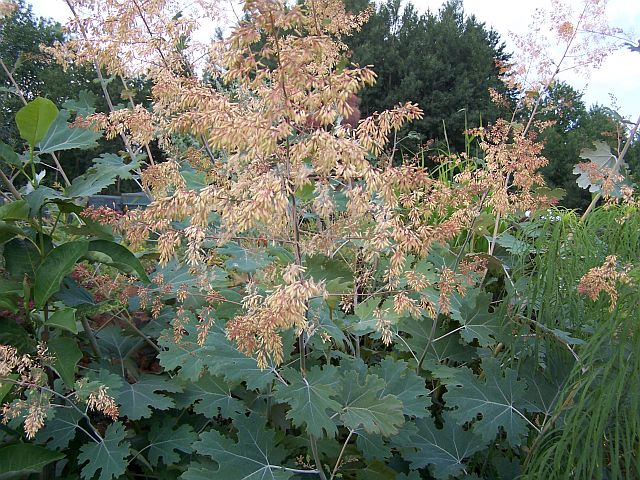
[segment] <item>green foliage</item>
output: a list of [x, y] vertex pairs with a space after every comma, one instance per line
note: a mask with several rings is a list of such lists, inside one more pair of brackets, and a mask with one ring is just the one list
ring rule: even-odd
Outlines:
[[136, 162], [132, 162], [125, 164], [123, 159], [119, 155], [111, 154], [102, 154], [100, 157], [93, 160], [93, 166], [84, 174], [75, 178], [71, 184], [65, 191], [66, 196], [71, 197], [85, 197], [99, 193], [106, 187], [114, 183], [117, 178], [127, 179], [132, 178], [132, 171], [140, 165]]
[[37, 97], [18, 111], [15, 118], [21, 137], [27, 142], [32, 149], [43, 140], [49, 129], [58, 115], [58, 109], [52, 101], [41, 97]]
[[109, 480], [117, 478], [125, 472], [127, 464], [126, 460], [129, 455], [129, 442], [125, 441], [125, 431], [124, 427], [121, 423], [117, 422], [108, 426], [104, 436], [100, 441], [96, 441], [83, 445], [80, 449], [78, 460], [79, 465], [84, 465], [81, 471], [82, 478], [86, 480], [92, 479], [99, 472], [98, 480]]
[[[138, 478], [382, 480], [532, 478], [638, 478], [640, 334], [637, 319], [640, 214], [636, 205], [597, 208], [581, 222], [573, 212], [559, 209], [498, 214], [478, 187], [457, 190], [455, 173], [481, 178], [484, 158], [473, 158], [435, 172], [404, 170], [406, 177], [367, 198], [369, 213], [354, 221], [346, 215], [354, 189], [370, 187], [362, 177], [328, 184], [328, 196], [337, 208], [323, 217], [314, 210], [322, 182], [306, 171], [314, 160], [304, 157], [294, 178], [289, 163], [271, 165], [271, 157], [258, 167], [278, 176], [276, 184], [288, 195], [280, 206], [293, 227], [288, 238], [265, 238], [271, 218], [263, 218], [250, 228], [225, 231], [220, 210], [195, 220], [181, 210], [200, 189], [222, 196], [210, 179], [234, 161], [244, 170], [247, 152], [198, 151], [215, 161], [206, 173], [189, 166], [180, 171], [191, 193], [178, 192], [179, 208], [165, 198], [150, 207], [168, 206], [153, 219], [150, 239], [134, 253], [122, 241], [120, 229], [101, 226], [84, 215], [81, 198], [97, 193], [120, 179], [132, 179], [141, 161], [103, 152], [88, 171], [64, 189], [44, 186], [36, 169], [41, 154], [94, 148], [97, 133], [67, 127], [72, 114], [87, 115], [96, 110], [93, 94], [84, 90], [77, 99], [66, 101], [60, 114], [41, 98], [29, 103], [17, 121], [30, 152], [0, 145], [4, 167], [25, 182], [18, 199], [0, 207], [0, 242], [3, 257], [0, 282], [0, 344], [13, 346], [0, 380], [0, 399], [12, 414], [0, 433], [0, 474], [53, 473], [63, 478], [111, 480], [125, 476]], [[427, 96], [434, 109], [418, 127], [437, 135], [442, 108], [483, 108], [484, 91], [500, 76], [487, 59], [504, 58], [496, 35], [463, 14], [460, 2], [450, 2], [437, 14], [417, 15], [410, 5], [402, 14], [398, 2], [387, 2], [353, 43], [378, 33], [392, 53], [382, 59], [381, 86], [364, 95], [381, 102], [396, 101], [414, 91]], [[442, 205], [419, 233], [402, 223], [422, 216], [434, 194], [476, 205], [473, 221], [449, 238], [437, 237], [435, 227], [454, 217], [448, 204]], [[621, 281], [613, 287], [619, 298], [586, 297], [582, 278], [614, 254]], [[162, 267], [156, 264], [164, 242], [162, 226], [170, 225], [178, 235], [202, 237], [201, 243], [176, 246], [175, 258]], [[311, 279], [322, 286], [310, 298], [288, 297], [264, 317], [265, 306], [282, 287], [302, 290]], [[197, 150], [199, 138], [178, 132], [171, 154], [180, 160]], [[415, 249], [399, 258], [398, 244], [433, 236], [428, 255]], [[282, 359], [252, 357], [248, 344], [271, 347], [280, 339]], [[583, 138], [569, 118], [556, 133], [576, 147]], [[307, 140], [304, 131], [287, 133], [275, 147], [291, 150]], [[267, 330], [301, 304], [303, 315], [272, 333]], [[176, 260], [183, 252], [203, 254], [205, 263], [184, 265]], [[241, 318], [261, 323], [258, 331], [241, 331], [234, 322]], [[349, 219], [347, 238], [334, 242], [334, 227]], [[249, 183], [225, 208], [255, 193]], [[403, 187], [415, 172], [426, 189]], [[44, 424], [32, 441], [30, 428], [41, 415]], [[454, 129], [461, 128], [462, 116], [448, 110]], [[359, 47], [380, 54], [370, 38]], [[264, 204], [277, 203], [272, 196], [259, 190]], [[411, 67], [424, 73], [399, 80]], [[385, 237], [373, 250], [367, 237]], [[242, 213], [248, 216], [257, 204], [248, 202]], [[398, 203], [397, 212], [385, 202], [384, 195]], [[596, 143], [608, 161], [608, 145]], [[478, 65], [458, 65], [462, 56]], [[10, 364], [20, 355], [26, 367]], [[447, 187], [439, 193], [435, 176]], [[230, 86], [230, 98], [241, 95]], [[330, 126], [315, 133], [329, 135]], [[401, 274], [391, 278], [399, 262]]]
[[52, 153], [57, 151], [79, 149], [91, 149], [98, 146], [97, 141], [101, 136], [101, 134], [88, 129], [73, 127], [68, 123], [70, 112], [67, 110], [63, 110], [58, 113], [57, 119], [53, 122], [46, 135], [38, 144], [38, 150], [40, 154]]
[[248, 417], [243, 415], [234, 418], [234, 427], [237, 432], [237, 442], [215, 430], [210, 430], [200, 435], [200, 440], [193, 445], [198, 453], [212, 457], [219, 466], [217, 470], [208, 470], [209, 478], [216, 478], [232, 480], [253, 479], [287, 480], [293, 476], [293, 472], [287, 470], [280, 465], [287, 455], [286, 450], [276, 445], [274, 432], [266, 429], [264, 419], [254, 415]]
[[[484, 442], [489, 442], [493, 440], [501, 428], [507, 434], [507, 438], [512, 445], [519, 445], [527, 433], [527, 419], [524, 413], [523, 403], [526, 387], [526, 383], [518, 379], [517, 372], [511, 369], [502, 369], [496, 359], [486, 358], [482, 363], [484, 381], [480, 380], [471, 372], [465, 369], [459, 370], [453, 378], [445, 381], [448, 390], [444, 397], [447, 406], [457, 408], [451, 412], [451, 416], [462, 426], [469, 421], [476, 420], [473, 424], [473, 431], [481, 436]], [[477, 419], [481, 414], [481, 420]]]
[[398, 441], [400, 448], [404, 450], [404, 456], [411, 464], [414, 469], [422, 468], [430, 465], [436, 478], [445, 479], [459, 475], [465, 468], [465, 460], [484, 448], [483, 441], [471, 431], [461, 429], [455, 424], [455, 420], [448, 415], [444, 415], [443, 428], [437, 428], [431, 419], [421, 419], [415, 422], [415, 430], [408, 429], [406, 436]]
[[[360, 108], [364, 116], [390, 108], [401, 102], [415, 101], [426, 111], [423, 119], [413, 123], [410, 128], [418, 132], [423, 140], [439, 140], [438, 145], [446, 150], [448, 146], [458, 151], [464, 151], [463, 133], [466, 128], [491, 123], [503, 112], [492, 102], [488, 92], [489, 87], [506, 94], [497, 63], [509, 60], [504, 45], [495, 31], [489, 29], [472, 15], [465, 15], [461, 1], [447, 1], [437, 13], [429, 11], [420, 15], [412, 3], [388, 0], [378, 6], [375, 13], [362, 29], [346, 40], [353, 53], [351, 59], [362, 65], [374, 65], [379, 81], [361, 94], [362, 101]], [[372, 2], [347, 1], [347, 6], [358, 11]], [[416, 153], [415, 145], [405, 139], [405, 145]]]
[[151, 428], [148, 435], [149, 449], [147, 456], [151, 465], [158, 466], [161, 461], [166, 465], [171, 465], [180, 462], [180, 455], [178, 452], [189, 454], [193, 452], [193, 444], [198, 440], [198, 436], [190, 425], [186, 424], [182, 424], [174, 429], [171, 423], [162, 422], [162, 426], [160, 423], [154, 423]]
[[42, 447], [31, 444], [16, 444], [0, 447], [0, 475], [5, 475], [9, 474], [16, 475], [23, 475], [32, 472], [38, 472], [46, 465], [57, 460], [64, 458], [63, 454], [53, 452]]
[[119, 404], [121, 415], [125, 416], [130, 420], [138, 420], [142, 418], [148, 418], [152, 413], [152, 409], [165, 410], [174, 406], [174, 402], [167, 396], [159, 393], [160, 391], [177, 392], [181, 391], [181, 388], [172, 383], [166, 377], [154, 375], [145, 375], [133, 384], [125, 383], [117, 394], [117, 400]]
[[279, 385], [276, 395], [277, 399], [287, 402], [291, 408], [287, 413], [287, 418], [291, 419], [294, 425], [301, 427], [306, 425], [306, 429], [310, 434], [320, 437], [326, 434], [332, 436], [336, 434], [337, 428], [331, 416], [341, 410], [341, 404], [334, 399], [338, 392], [339, 382], [339, 372], [337, 368], [328, 366], [323, 369], [315, 366], [305, 377], [293, 370], [286, 372], [285, 377], [289, 384], [285, 386]]
[[35, 272], [34, 294], [34, 299], [38, 307], [43, 307], [52, 295], [59, 290], [63, 278], [71, 272], [80, 258], [84, 256], [88, 250], [88, 242], [84, 240], [79, 240], [65, 243], [51, 250], [44, 258]]

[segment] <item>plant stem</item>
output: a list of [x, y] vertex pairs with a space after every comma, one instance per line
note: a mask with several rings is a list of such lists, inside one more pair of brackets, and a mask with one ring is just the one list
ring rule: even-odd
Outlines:
[[338, 471], [345, 451], [348, 443], [354, 432], [354, 430], [350, 429], [347, 437], [343, 445], [331, 474], [330, 480], [333, 480]]
[[94, 353], [97, 357], [102, 358], [102, 354], [100, 348], [98, 344], [95, 336], [88, 322], [87, 316], [82, 316], [81, 321], [84, 330], [89, 340], [91, 346]]

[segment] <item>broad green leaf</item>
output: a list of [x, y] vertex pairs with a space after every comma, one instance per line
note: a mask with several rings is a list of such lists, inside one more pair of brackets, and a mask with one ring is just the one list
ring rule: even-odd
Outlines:
[[185, 328], [188, 334], [182, 338], [180, 342], [175, 342], [173, 338], [173, 332], [170, 330], [161, 335], [158, 342], [163, 349], [158, 355], [160, 365], [167, 371], [171, 371], [179, 368], [178, 375], [183, 379], [189, 380], [194, 382], [198, 380], [204, 367], [204, 363], [207, 358], [213, 354], [213, 349], [211, 345], [207, 343], [200, 345], [192, 339], [197, 338], [197, 332], [195, 326], [195, 318], [191, 313], [187, 312], [187, 316], [190, 320]]
[[107, 256], [111, 262], [104, 262], [128, 274], [137, 274], [140, 279], [145, 283], [149, 283], [150, 281], [143, 267], [138, 258], [125, 247], [115, 242], [107, 240], [94, 240], [89, 243], [88, 252], [99, 252]]
[[208, 342], [213, 348], [213, 354], [205, 357], [205, 364], [210, 372], [215, 375], [223, 375], [229, 382], [246, 382], [247, 389], [261, 389], [267, 386], [274, 380], [275, 376], [270, 368], [263, 369], [258, 366], [255, 359], [247, 356], [241, 352], [228, 340], [224, 331], [218, 324], [210, 330]]
[[356, 480], [384, 480], [395, 479], [396, 474], [397, 472], [381, 461], [373, 461], [362, 466], [360, 465], [353, 465], [347, 464], [343, 466], [342, 471], [351, 478], [355, 477]]
[[65, 243], [51, 250], [43, 260], [36, 272], [34, 286], [34, 299], [37, 307], [41, 309], [51, 296], [59, 290], [63, 277], [70, 273], [79, 259], [87, 253], [88, 241], [80, 240]]
[[93, 442], [83, 445], [78, 456], [78, 465], [84, 465], [81, 471], [81, 475], [84, 480], [91, 480], [99, 472], [98, 480], [109, 480], [120, 477], [126, 471], [130, 445], [129, 442], [124, 440], [125, 436], [125, 431], [124, 426], [119, 421], [108, 426], [102, 441], [98, 443]]
[[527, 384], [527, 393], [523, 403], [526, 410], [530, 412], [541, 412], [549, 417], [553, 415], [557, 407], [557, 403], [562, 397], [568, 379], [575, 364], [575, 360], [564, 346], [558, 345], [546, 345], [545, 358], [546, 367], [543, 372], [533, 359], [521, 365], [520, 371]]
[[[96, 334], [99, 346], [112, 356], [118, 359], [119, 362], [124, 363], [129, 355], [131, 354], [136, 347], [142, 343], [142, 339], [140, 337], [136, 337], [125, 335], [125, 331], [120, 327], [113, 325], [104, 328]], [[80, 308], [80, 313], [82, 313], [83, 308]]]
[[339, 398], [341, 404], [340, 417], [346, 427], [356, 430], [361, 427], [367, 432], [381, 434], [387, 436], [396, 434], [404, 422], [403, 405], [397, 396], [389, 394], [384, 395], [385, 381], [376, 375], [366, 375], [363, 380], [357, 371], [349, 371], [344, 373]]
[[76, 310], [72, 308], [64, 308], [54, 312], [45, 323], [46, 326], [49, 326], [61, 328], [75, 334], [79, 333], [78, 332], [76, 318]]
[[239, 383], [245, 381], [249, 389], [261, 389], [270, 383], [275, 377], [271, 369], [263, 369], [259, 368], [255, 359], [247, 356], [241, 352], [227, 339], [223, 327], [217, 324], [210, 330], [204, 344], [200, 345], [196, 342], [197, 334], [195, 326], [195, 318], [188, 313], [192, 320], [184, 327], [187, 333], [178, 344], [172, 339], [173, 333], [171, 330], [159, 338], [159, 345], [165, 349], [158, 356], [161, 365], [167, 370], [180, 369], [178, 373], [182, 378], [197, 381], [205, 365], [211, 374], [225, 377], [227, 381]]
[[70, 99], [65, 101], [62, 105], [63, 108], [76, 113], [79, 115], [86, 116], [95, 113], [95, 106], [97, 99], [96, 95], [90, 91], [84, 89], [79, 92], [78, 99]]
[[21, 304], [21, 297], [23, 293], [23, 288], [22, 282], [0, 279], [0, 310], [8, 310], [14, 313], [18, 310]]
[[83, 417], [74, 408], [68, 407], [63, 408], [55, 408], [55, 416], [51, 417], [50, 413], [44, 427], [37, 433], [36, 440], [40, 443], [46, 443], [47, 447], [58, 450], [65, 449], [75, 437], [77, 428]]
[[0, 221], [0, 245], [5, 243], [14, 238], [20, 236], [25, 236], [25, 232], [20, 228], [12, 224], [7, 223], [3, 221]]
[[10, 221], [23, 220], [28, 220], [29, 216], [29, 206], [25, 200], [15, 200], [0, 206], [0, 220]]
[[264, 251], [253, 251], [245, 248], [234, 242], [228, 242], [225, 246], [217, 248], [217, 252], [222, 255], [228, 256], [231, 258], [225, 261], [225, 266], [229, 269], [235, 269], [241, 272], [250, 273], [267, 266], [273, 262], [273, 259], [268, 256]]
[[18, 324], [15, 320], [1, 316], [0, 317], [0, 345], [10, 345], [18, 349], [19, 353], [31, 353], [34, 347], [34, 340], [31, 335], [27, 332], [23, 326]]
[[451, 316], [461, 324], [460, 336], [467, 342], [471, 343], [476, 339], [481, 346], [485, 347], [495, 345], [499, 337], [504, 331], [504, 325], [502, 319], [498, 314], [489, 312], [492, 299], [491, 294], [483, 292], [468, 292], [468, 294], [463, 298], [458, 310]]
[[471, 431], [465, 430], [445, 413], [443, 415], [444, 425], [443, 429], [438, 429], [431, 418], [418, 419], [416, 423], [417, 430], [408, 435], [409, 444], [413, 447], [402, 452], [404, 458], [410, 462], [412, 469], [419, 469], [430, 465], [434, 476], [439, 479], [445, 480], [452, 476], [456, 476], [465, 469], [463, 461], [486, 447], [483, 441]]
[[[0, 404], [3, 404], [3, 401], [6, 396], [11, 390], [14, 385], [14, 384], [8, 381], [0, 381]], [[3, 377], [11, 380], [15, 380], [18, 378], [18, 374], [9, 374]]]
[[39, 185], [36, 189], [25, 196], [25, 200], [29, 206], [31, 216], [36, 216], [41, 212], [44, 205], [58, 199], [65, 199], [64, 195], [60, 192], [44, 185]]
[[79, 348], [75, 339], [67, 337], [58, 337], [49, 340], [47, 345], [54, 358], [53, 367], [58, 373], [67, 386], [73, 388], [75, 381], [75, 371], [77, 363], [84, 356]]
[[27, 240], [13, 239], [5, 244], [3, 253], [4, 257], [4, 266], [9, 275], [17, 280], [22, 281], [26, 274], [31, 278], [35, 277], [35, 272], [41, 261], [40, 252], [32, 242]]
[[176, 408], [183, 409], [191, 405], [194, 405], [194, 411], [201, 414], [210, 419], [217, 417], [219, 415], [228, 418], [232, 417], [239, 413], [243, 412], [246, 408], [242, 402], [232, 396], [230, 388], [224, 380], [220, 377], [205, 374], [195, 382], [186, 382], [183, 388], [183, 392], [175, 395]]
[[5, 143], [0, 141], [0, 159], [4, 160], [8, 164], [15, 167], [21, 167], [22, 163], [18, 154], [10, 146]]
[[221, 434], [215, 430], [211, 430], [202, 434], [194, 446], [198, 453], [212, 457], [219, 466], [218, 471], [209, 471], [209, 478], [213, 479], [236, 480], [286, 480], [292, 477], [293, 473], [279, 468], [288, 454], [286, 450], [276, 445], [274, 432], [267, 429], [263, 419], [254, 414], [249, 417], [243, 415], [237, 416], [232, 425], [237, 429], [237, 442]]
[[76, 393], [79, 398], [86, 400], [91, 392], [92, 392], [101, 386], [107, 387], [107, 393], [112, 397], [117, 395], [124, 383], [124, 379], [121, 373], [117, 374], [112, 373], [102, 367], [99, 371], [92, 370], [88, 370], [86, 374], [87, 382], [76, 382]]
[[414, 369], [411, 369], [407, 363], [403, 361], [397, 361], [387, 357], [377, 366], [370, 369], [371, 373], [377, 375], [385, 381], [385, 386], [380, 395], [393, 394], [403, 403], [403, 414], [420, 418], [430, 415], [426, 408], [431, 404], [429, 392], [426, 388], [424, 379], [416, 374]]
[[376, 434], [370, 434], [361, 429], [354, 432], [357, 434], [356, 445], [361, 452], [364, 458], [369, 461], [379, 460], [380, 461], [387, 461], [392, 455], [391, 447], [387, 442], [383, 436]]
[[0, 450], [0, 475], [13, 474], [21, 474], [20, 477], [31, 472], [40, 472], [44, 466], [52, 462], [64, 458], [63, 454], [49, 450], [43, 447], [27, 443], [20, 443], [1, 447]]
[[198, 435], [189, 424], [182, 424], [174, 429], [176, 421], [162, 422], [158, 421], [153, 423], [149, 432], [148, 437], [149, 443], [147, 457], [152, 466], [157, 467], [161, 461], [167, 466], [179, 463], [181, 457], [178, 452], [189, 454], [193, 452], [193, 445], [198, 439]]
[[409, 349], [418, 357], [426, 350], [425, 358], [435, 363], [437, 363], [447, 360], [465, 363], [476, 357], [475, 348], [469, 345], [460, 342], [460, 337], [458, 332], [453, 332], [453, 328], [444, 329], [441, 324], [433, 328], [433, 320], [429, 318], [424, 318], [416, 319], [411, 317], [409, 318], [403, 318], [398, 327], [399, 330], [410, 335], [402, 341], [397, 341], [396, 346], [401, 351], [409, 351]]
[[173, 400], [165, 395], [159, 394], [160, 391], [173, 392], [173, 393], [181, 391], [181, 387], [170, 381], [166, 377], [159, 375], [146, 374], [141, 377], [139, 381], [133, 384], [125, 383], [120, 390], [117, 397], [117, 401], [120, 407], [120, 415], [125, 416], [130, 420], [137, 420], [150, 417], [152, 413], [152, 409], [165, 410], [174, 406]]
[[[480, 435], [485, 442], [492, 441], [496, 436], [500, 427], [504, 429], [511, 444], [518, 445], [528, 432], [522, 404], [526, 388], [526, 382], [518, 380], [516, 371], [509, 368], [501, 368], [498, 360], [494, 358], [485, 358], [482, 362], [484, 381], [480, 380], [468, 369], [460, 369], [460, 375], [453, 379], [446, 380], [447, 392], [443, 395], [447, 407], [457, 407], [451, 413], [452, 417], [461, 425], [469, 421], [476, 420], [473, 428], [474, 432]], [[482, 415], [482, 419], [476, 421], [478, 415]]]
[[319, 254], [305, 258], [306, 274], [312, 277], [315, 281], [320, 281], [324, 280], [329, 281], [337, 278], [341, 278], [345, 281], [349, 281], [353, 282], [353, 272], [345, 262]]
[[86, 173], [74, 179], [71, 185], [65, 189], [65, 194], [69, 197], [84, 197], [100, 193], [104, 188], [113, 184], [118, 177], [122, 179], [128, 179], [132, 178], [132, 172], [139, 167], [139, 162], [132, 162], [126, 165], [120, 156], [113, 154], [103, 154], [98, 158], [94, 159], [94, 166], [88, 169]]
[[68, 277], [63, 280], [61, 288], [55, 295], [55, 299], [62, 301], [67, 307], [79, 307], [83, 305], [95, 305], [95, 300], [89, 291], [81, 287], [79, 287], [73, 279]]
[[52, 101], [41, 97], [37, 97], [20, 109], [16, 114], [15, 120], [21, 136], [31, 147], [35, 147], [45, 136], [48, 130], [58, 115], [58, 109]]
[[[496, 243], [507, 250], [509, 252], [515, 255], [522, 255], [530, 252], [532, 248], [530, 244], [524, 241], [517, 238], [510, 234], [505, 232], [498, 236], [496, 240]], [[488, 237], [489, 239], [492, 237]]]
[[286, 387], [279, 383], [274, 397], [279, 401], [287, 402], [291, 407], [287, 414], [287, 418], [291, 419], [294, 425], [301, 427], [305, 424], [307, 432], [318, 438], [328, 435], [332, 437], [337, 432], [337, 428], [331, 416], [341, 410], [341, 404], [331, 397], [335, 397], [341, 384], [337, 367], [327, 365], [322, 369], [316, 366], [310, 369], [304, 378], [297, 370], [288, 369], [284, 374], [285, 379], [290, 383]]
[[61, 110], [56, 119], [49, 129], [47, 133], [38, 146], [40, 154], [52, 153], [56, 151], [75, 149], [87, 149], [97, 147], [97, 141], [102, 135], [89, 129], [73, 127], [68, 122], [70, 112], [66, 110]]

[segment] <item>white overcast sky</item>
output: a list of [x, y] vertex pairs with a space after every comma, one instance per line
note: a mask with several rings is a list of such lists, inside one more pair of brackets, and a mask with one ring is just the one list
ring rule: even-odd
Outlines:
[[[610, 96], [614, 95], [621, 114], [634, 120], [640, 115], [640, 53], [622, 49], [611, 55], [599, 70], [592, 71], [588, 79], [574, 75], [567, 74], [562, 78], [584, 93], [584, 99], [588, 106], [594, 103], [612, 106]], [[550, 0], [462, 0], [466, 14], [473, 14], [480, 20], [500, 33], [510, 48], [509, 32], [523, 33], [527, 31], [534, 9], [549, 6]], [[610, 24], [632, 34], [632, 38], [640, 39], [640, 0], [608, 0], [607, 10]], [[63, 0], [26, 0], [33, 5], [35, 15], [53, 18], [63, 23], [69, 18], [69, 12]], [[430, 10], [436, 13], [444, 0], [412, 0], [413, 5], [420, 11]], [[566, 0], [569, 4], [582, 5], [582, 0]]]

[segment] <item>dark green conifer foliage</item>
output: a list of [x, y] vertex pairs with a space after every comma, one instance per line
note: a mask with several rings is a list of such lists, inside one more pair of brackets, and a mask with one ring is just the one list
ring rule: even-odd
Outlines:
[[[422, 140], [435, 139], [445, 143], [445, 132], [450, 148], [460, 151], [464, 150], [464, 125], [475, 126], [494, 121], [502, 111], [491, 101], [488, 89], [493, 88], [502, 93], [509, 93], [501, 80], [500, 64], [509, 58], [497, 32], [489, 29], [472, 15], [466, 16], [460, 0], [450, 0], [437, 12], [419, 13], [413, 5], [396, 0], [388, 0], [380, 6], [361, 31], [346, 40], [352, 51], [352, 60], [362, 65], [373, 64], [378, 77], [376, 85], [365, 90], [362, 96], [361, 112], [365, 115], [391, 107], [399, 102], [410, 101], [418, 103], [425, 113], [424, 119], [413, 123], [411, 129], [422, 135]], [[357, 11], [367, 7], [367, 3], [362, 0], [346, 1], [350, 9]]]

